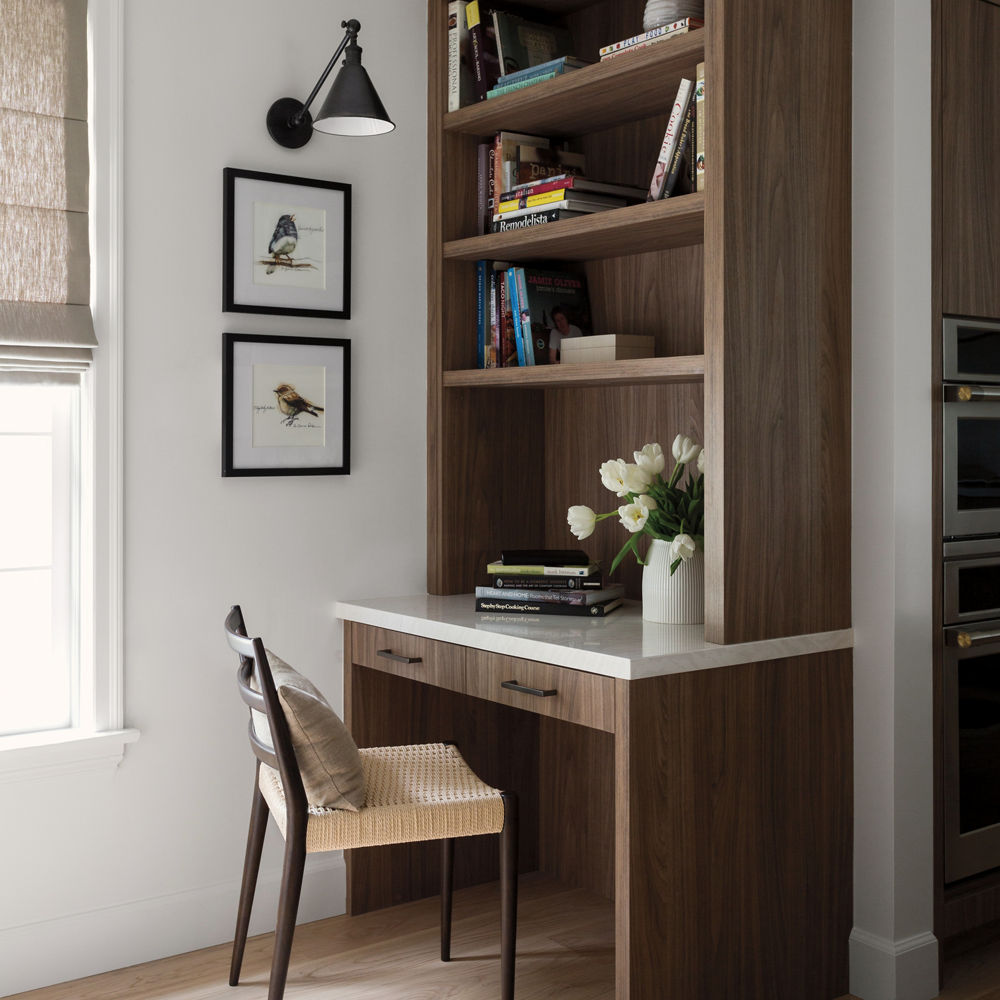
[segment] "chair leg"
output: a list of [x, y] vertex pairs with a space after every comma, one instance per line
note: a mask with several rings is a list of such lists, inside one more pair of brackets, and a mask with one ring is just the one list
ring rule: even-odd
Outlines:
[[230, 986], [238, 985], [263, 846], [269, 810], [260, 790], [256, 773], [253, 795], [236, 929], [234, 940], [229, 981]]
[[441, 961], [446, 962], [450, 961], [451, 928], [452, 922], [453, 877], [454, 863], [454, 838], [445, 838], [441, 840], [442, 848], [441, 920], [440, 934], [441, 938]]
[[515, 793], [503, 792], [505, 816], [504, 825], [500, 839], [501, 901], [501, 1000], [513, 1000], [514, 995], [518, 878], [518, 800]]
[[300, 830], [297, 836], [290, 821], [286, 833], [285, 850], [275, 935], [275, 941], [269, 985], [268, 1000], [282, 1000], [287, 974], [305, 863], [305, 830]]

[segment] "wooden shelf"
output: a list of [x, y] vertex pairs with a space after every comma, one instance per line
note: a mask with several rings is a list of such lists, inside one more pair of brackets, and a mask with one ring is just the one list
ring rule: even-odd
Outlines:
[[534, 228], [517, 230], [445, 242], [443, 249], [444, 260], [535, 260], [555, 257], [564, 260], [602, 259], [699, 244], [704, 240], [704, 193], [696, 193], [650, 203], [646, 203], [541, 225]]
[[682, 383], [701, 383], [704, 378], [704, 355], [627, 360], [500, 369], [446, 371], [441, 374], [444, 387], [481, 388], [573, 388], [593, 386]]
[[685, 75], [692, 77], [697, 63], [704, 60], [704, 29], [664, 41], [645, 49], [564, 74], [553, 79], [497, 98], [480, 102], [444, 115], [444, 132], [486, 137], [502, 129], [544, 135], [581, 135], [667, 112], [676, 91], [678, 80]]

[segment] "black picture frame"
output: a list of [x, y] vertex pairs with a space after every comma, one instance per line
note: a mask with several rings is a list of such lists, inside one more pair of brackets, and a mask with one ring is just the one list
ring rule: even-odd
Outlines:
[[[222, 437], [222, 476], [229, 477], [350, 474], [350, 424], [351, 342], [345, 339], [229, 333], [223, 334]], [[288, 391], [277, 392], [283, 385]]]
[[[351, 185], [327, 180], [297, 177], [228, 167], [223, 169], [223, 311], [349, 319], [351, 312]], [[282, 220], [290, 215], [295, 228], [292, 248], [284, 254], [273, 250]]]

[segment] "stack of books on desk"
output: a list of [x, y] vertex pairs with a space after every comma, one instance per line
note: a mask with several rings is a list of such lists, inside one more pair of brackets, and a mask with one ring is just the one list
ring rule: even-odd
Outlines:
[[591, 562], [585, 553], [575, 550], [507, 550], [500, 559], [487, 565], [489, 585], [476, 587], [476, 610], [480, 612], [593, 617], [603, 617], [622, 605], [625, 589], [619, 584], [605, 585], [599, 564]]

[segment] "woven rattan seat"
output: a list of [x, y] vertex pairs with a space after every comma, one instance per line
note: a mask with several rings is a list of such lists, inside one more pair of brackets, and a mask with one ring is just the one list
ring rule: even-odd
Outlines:
[[[433, 840], [442, 843], [441, 959], [450, 961], [453, 860], [455, 839], [486, 834], [500, 834], [501, 906], [501, 1000], [513, 1000], [517, 889], [518, 810], [516, 794], [496, 790], [474, 773], [453, 743], [436, 743], [357, 749], [342, 723], [319, 692], [299, 674], [275, 657], [289, 716], [279, 699], [268, 655], [260, 638], [248, 638], [240, 608], [234, 605], [226, 620], [227, 641], [240, 658], [237, 680], [240, 696], [250, 709], [249, 741], [257, 761], [246, 853], [229, 982], [238, 985], [269, 812], [286, 841], [268, 1000], [283, 1000], [306, 854]], [[338, 742], [336, 762], [313, 741], [302, 742], [301, 702], [289, 703], [289, 674], [292, 688], [308, 700], [308, 710], [321, 744]], [[315, 801], [344, 808], [309, 805], [302, 776], [306, 774]], [[299, 743], [293, 741], [289, 720], [295, 722]], [[344, 779], [343, 762], [352, 780]]]
[[[359, 812], [309, 806], [306, 833], [306, 853], [500, 833], [504, 824], [504, 806], [501, 792], [484, 783], [468, 766], [455, 746], [442, 743], [360, 749], [367, 799]], [[279, 774], [271, 767], [261, 765], [259, 783], [264, 798], [283, 835], [286, 822], [286, 804]]]

